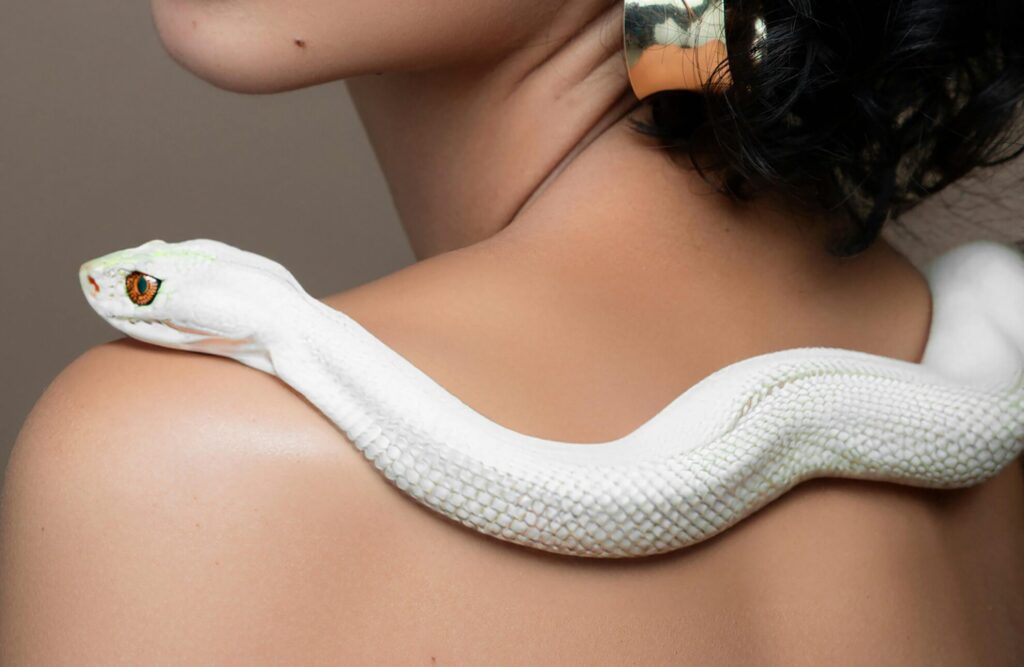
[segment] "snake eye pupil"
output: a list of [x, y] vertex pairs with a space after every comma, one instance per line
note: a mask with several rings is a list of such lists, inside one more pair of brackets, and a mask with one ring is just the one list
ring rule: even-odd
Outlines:
[[152, 303], [160, 287], [161, 280], [137, 271], [129, 274], [126, 279], [126, 291], [129, 298], [134, 304], [141, 306], [146, 306]]

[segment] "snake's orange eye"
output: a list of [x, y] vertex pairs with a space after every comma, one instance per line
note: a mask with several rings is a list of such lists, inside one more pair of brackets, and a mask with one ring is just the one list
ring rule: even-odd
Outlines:
[[161, 280], [137, 271], [130, 274], [126, 277], [126, 286], [127, 294], [130, 300], [137, 305], [142, 306], [146, 306], [152, 303], [160, 287]]

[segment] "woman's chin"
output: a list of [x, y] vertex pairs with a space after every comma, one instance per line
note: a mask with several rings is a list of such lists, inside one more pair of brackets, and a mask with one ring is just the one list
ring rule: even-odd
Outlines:
[[252, 15], [238, 12], [228, 3], [213, 6], [191, 0], [152, 0], [152, 14], [157, 31], [168, 54], [183, 67], [200, 78], [220, 88], [241, 93], [271, 93], [299, 88], [338, 78], [330, 73], [307, 38], [300, 34], [285, 33], [286, 28], [272, 27], [274, 22], [255, 20]]

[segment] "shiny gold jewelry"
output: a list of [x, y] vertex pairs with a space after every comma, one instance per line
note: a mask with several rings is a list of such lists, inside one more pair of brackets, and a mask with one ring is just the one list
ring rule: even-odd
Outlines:
[[[624, 40], [626, 63], [633, 91], [639, 99], [663, 90], [702, 90], [713, 74], [725, 85], [731, 82], [728, 69], [725, 24], [725, 0], [625, 0], [624, 25]], [[720, 74], [715, 73], [721, 64], [723, 68]]]

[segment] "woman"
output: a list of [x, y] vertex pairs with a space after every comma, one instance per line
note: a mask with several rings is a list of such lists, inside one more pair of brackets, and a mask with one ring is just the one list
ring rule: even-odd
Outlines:
[[[353, 3], [347, 0], [258, 1], [154, 0], [155, 23], [170, 54], [193, 73], [229, 90], [266, 93], [346, 78], [386, 174], [419, 263], [394, 274], [327, 299], [484, 416], [517, 431], [551, 439], [598, 443], [629, 433], [694, 384], [729, 363], [774, 350], [806, 346], [843, 347], [917, 363], [928, 340], [932, 297], [924, 276], [877, 234], [886, 220], [969, 170], [1013, 153], [1012, 120], [1022, 101], [1021, 9], [1008, 2], [730, 2], [730, 68], [717, 67], [702, 92], [663, 91], [638, 109], [622, 56], [623, 4], [600, 0]], [[550, 556], [482, 537], [424, 510], [389, 485], [315, 408], [273, 378], [227, 361], [119, 341], [90, 351], [63, 372], [32, 412], [11, 457], [3, 501], [0, 630], [4, 664], [214, 663], [373, 664], [555, 663], [604, 664], [768, 663], [1013, 664], [1024, 660], [1024, 528], [1024, 476], [1018, 464], [969, 491], [941, 492], [839, 480], [810, 481], [707, 543], [657, 558], [611, 562]], [[658, 144], [673, 144], [700, 169], [681, 167]]]

